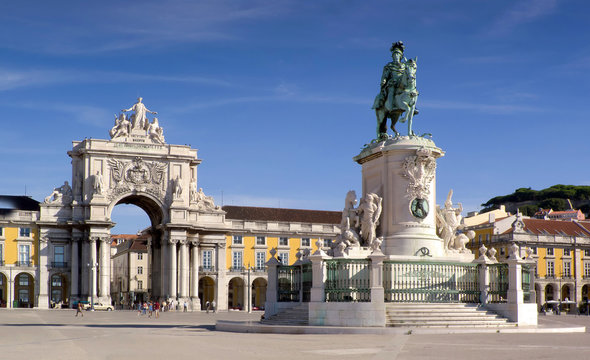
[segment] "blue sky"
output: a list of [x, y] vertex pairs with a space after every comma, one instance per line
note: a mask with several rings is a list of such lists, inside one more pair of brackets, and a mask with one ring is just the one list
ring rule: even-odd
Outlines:
[[[199, 185], [219, 203], [239, 205], [341, 210], [347, 190], [361, 190], [360, 167], [351, 160], [375, 134], [375, 117], [371, 106], [378, 89], [382, 68], [390, 59], [389, 46], [399, 39], [406, 43], [406, 57], [418, 57], [419, 114], [413, 124], [417, 133], [429, 132], [447, 155], [438, 161], [437, 198], [441, 204], [449, 189], [454, 189], [454, 200], [463, 203], [466, 211], [479, 210], [479, 205], [494, 196], [509, 193], [519, 187], [543, 188], [557, 183], [590, 185], [590, 169], [584, 162], [588, 149], [590, 82], [590, 3], [582, 0], [497, 1], [180, 1], [105, 1], [90, 3], [75, 1], [41, 1], [1, 2], [0, 7], [0, 109], [2, 129], [0, 147], [0, 194], [29, 194], [39, 201], [71, 176], [69, 150], [74, 139], [107, 138], [115, 113], [132, 105], [140, 95], [149, 109], [157, 111], [168, 143], [189, 145], [200, 150]], [[133, 232], [147, 223], [147, 216], [131, 208], [117, 206], [113, 219], [119, 224], [114, 232]]]

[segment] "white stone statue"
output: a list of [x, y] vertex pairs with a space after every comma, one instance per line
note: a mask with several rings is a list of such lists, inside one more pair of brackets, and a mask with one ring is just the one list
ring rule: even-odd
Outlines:
[[51, 194], [44, 199], [44, 203], [52, 203], [70, 204], [72, 201], [72, 190], [67, 181], [65, 181], [61, 187], [55, 188]]
[[462, 229], [461, 220], [462, 218], [461, 213], [463, 209], [461, 203], [457, 203], [458, 207], [454, 208], [452, 203], [452, 199], [453, 190], [451, 189], [445, 202], [445, 207], [442, 209], [437, 205], [437, 231], [439, 236], [443, 239], [445, 251], [450, 251], [454, 249], [455, 243], [456, 231]]
[[147, 130], [147, 133], [150, 138], [151, 139], [158, 143], [162, 144], [165, 142], [163, 134], [163, 129], [160, 125], [159, 127], [158, 119], [154, 118], [152, 123], [149, 123]]
[[196, 179], [195, 181], [194, 179], [190, 182], [189, 187], [189, 199], [191, 203], [194, 203], [198, 201], [198, 192]]
[[373, 193], [367, 193], [361, 200], [358, 209], [358, 213], [359, 215], [361, 228], [360, 233], [361, 237], [364, 241], [364, 245], [370, 247], [373, 242], [377, 237], [376, 233], [376, 229], [379, 224], [379, 220], [382, 210], [382, 198]]
[[132, 111], [135, 113], [131, 117], [132, 125], [132, 129], [140, 129], [145, 130], [148, 126], [146, 115], [148, 112], [155, 115], [158, 113], [145, 108], [147, 107], [142, 103], [142, 97], [138, 97], [138, 102], [128, 109], [122, 109], [121, 112], [127, 112]]
[[382, 210], [382, 198], [371, 192], [361, 199], [359, 207], [355, 208], [357, 201], [355, 192], [351, 190], [347, 194], [345, 200], [345, 206], [342, 212], [342, 218], [340, 226], [341, 232], [335, 240], [333, 246], [333, 255], [337, 257], [346, 256], [350, 248], [357, 248], [362, 245], [368, 247], [373, 250], [380, 247], [381, 243], [376, 244], [377, 240], [376, 229], [378, 225]]
[[359, 218], [357, 213], [357, 209], [355, 207], [357, 204], [357, 198], [355, 190], [350, 190], [347, 194], [345, 198], [345, 204], [344, 208], [342, 212], [342, 219], [340, 225], [341, 229], [351, 228], [351, 227], [355, 228], [359, 226]]
[[197, 204], [197, 208], [201, 210], [221, 210], [221, 206], [216, 206], [214, 203], [213, 197], [209, 196], [206, 196], [203, 191], [200, 187], [199, 190], [197, 194], [197, 198], [196, 202]]
[[471, 253], [471, 251], [470, 250], [466, 248], [467, 243], [475, 238], [475, 233], [472, 229], [466, 232], [468, 233], [461, 233], [456, 236], [453, 242], [452, 249], [460, 253]]
[[174, 199], [180, 199], [182, 194], [183, 189], [182, 188], [181, 180], [177, 174], [177, 176], [176, 178], [172, 180], [173, 190], [173, 195]]
[[94, 194], [101, 195], [103, 190], [103, 179], [102, 175], [99, 170], [98, 172], [97, 170], [96, 174], [91, 176], [92, 187], [93, 191]]
[[123, 112], [118, 118], [115, 114], [115, 124], [111, 130], [110, 129], [109, 133], [112, 139], [120, 137], [128, 136], [130, 132], [131, 123], [127, 119], [125, 114]]

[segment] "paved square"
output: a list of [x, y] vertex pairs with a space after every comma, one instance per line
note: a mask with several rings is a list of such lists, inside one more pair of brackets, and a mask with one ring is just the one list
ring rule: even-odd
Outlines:
[[[84, 317], [75, 318], [75, 310], [0, 310], [0, 359], [24, 358], [35, 359], [217, 359], [432, 359], [522, 359], [523, 357], [539, 359], [575, 358], [582, 359], [590, 358], [590, 347], [588, 333], [558, 334], [500, 334], [402, 335], [298, 335], [230, 333], [214, 331], [215, 320], [258, 320], [261, 314], [236, 312], [214, 314], [171, 312], [162, 313], [159, 319], [137, 316], [137, 312], [127, 311], [103, 312], [84, 312]], [[548, 323], [590, 326], [590, 316], [542, 316], [541, 322]]]

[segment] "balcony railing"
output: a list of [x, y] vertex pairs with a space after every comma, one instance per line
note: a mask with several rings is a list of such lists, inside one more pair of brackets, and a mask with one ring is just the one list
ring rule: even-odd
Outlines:
[[239, 267], [230, 267], [229, 272], [244, 272], [246, 270], [245, 267], [241, 266]]
[[32, 265], [32, 261], [30, 260], [26, 261], [17, 261], [16, 266], [21, 267], [31, 267]]
[[216, 272], [215, 268], [214, 266], [210, 266], [206, 267], [200, 266], [199, 268], [199, 272], [204, 273], [212, 273]]
[[52, 263], [51, 261], [51, 266], [55, 268], [66, 268], [68, 267], [68, 263], [66, 262], [57, 262], [53, 261]]

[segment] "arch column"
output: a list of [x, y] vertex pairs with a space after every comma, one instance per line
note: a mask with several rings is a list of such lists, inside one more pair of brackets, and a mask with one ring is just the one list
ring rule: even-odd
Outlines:
[[78, 251], [80, 238], [79, 236], [73, 236], [71, 244], [71, 252], [70, 261], [71, 265], [70, 274], [70, 303], [79, 300], [79, 264], [79, 249]]
[[191, 240], [191, 261], [190, 284], [190, 291], [191, 305], [193, 311], [198, 310], [200, 311], [201, 307], [199, 296], [199, 290], [198, 286], [199, 282], [199, 242], [197, 238]]
[[179, 290], [178, 292], [179, 298], [186, 302], [189, 295], [189, 263], [188, 258], [189, 256], [188, 241], [186, 238], [179, 241]]
[[97, 295], [97, 275], [96, 270], [97, 258], [96, 237], [91, 237], [89, 242], [90, 248], [90, 262], [89, 266], [91, 274], [89, 275], [90, 281], [90, 286], [89, 293], [92, 298], [96, 299]]
[[99, 265], [100, 274], [99, 289], [99, 298], [102, 303], [107, 304], [111, 304], [110, 293], [110, 237], [103, 237], [99, 238], [99, 248], [100, 252]]
[[169, 266], [168, 272], [169, 290], [169, 297], [172, 299], [177, 299], [177, 244], [180, 239], [176, 238], [170, 237], [169, 241], [168, 252], [169, 258], [168, 262]]

